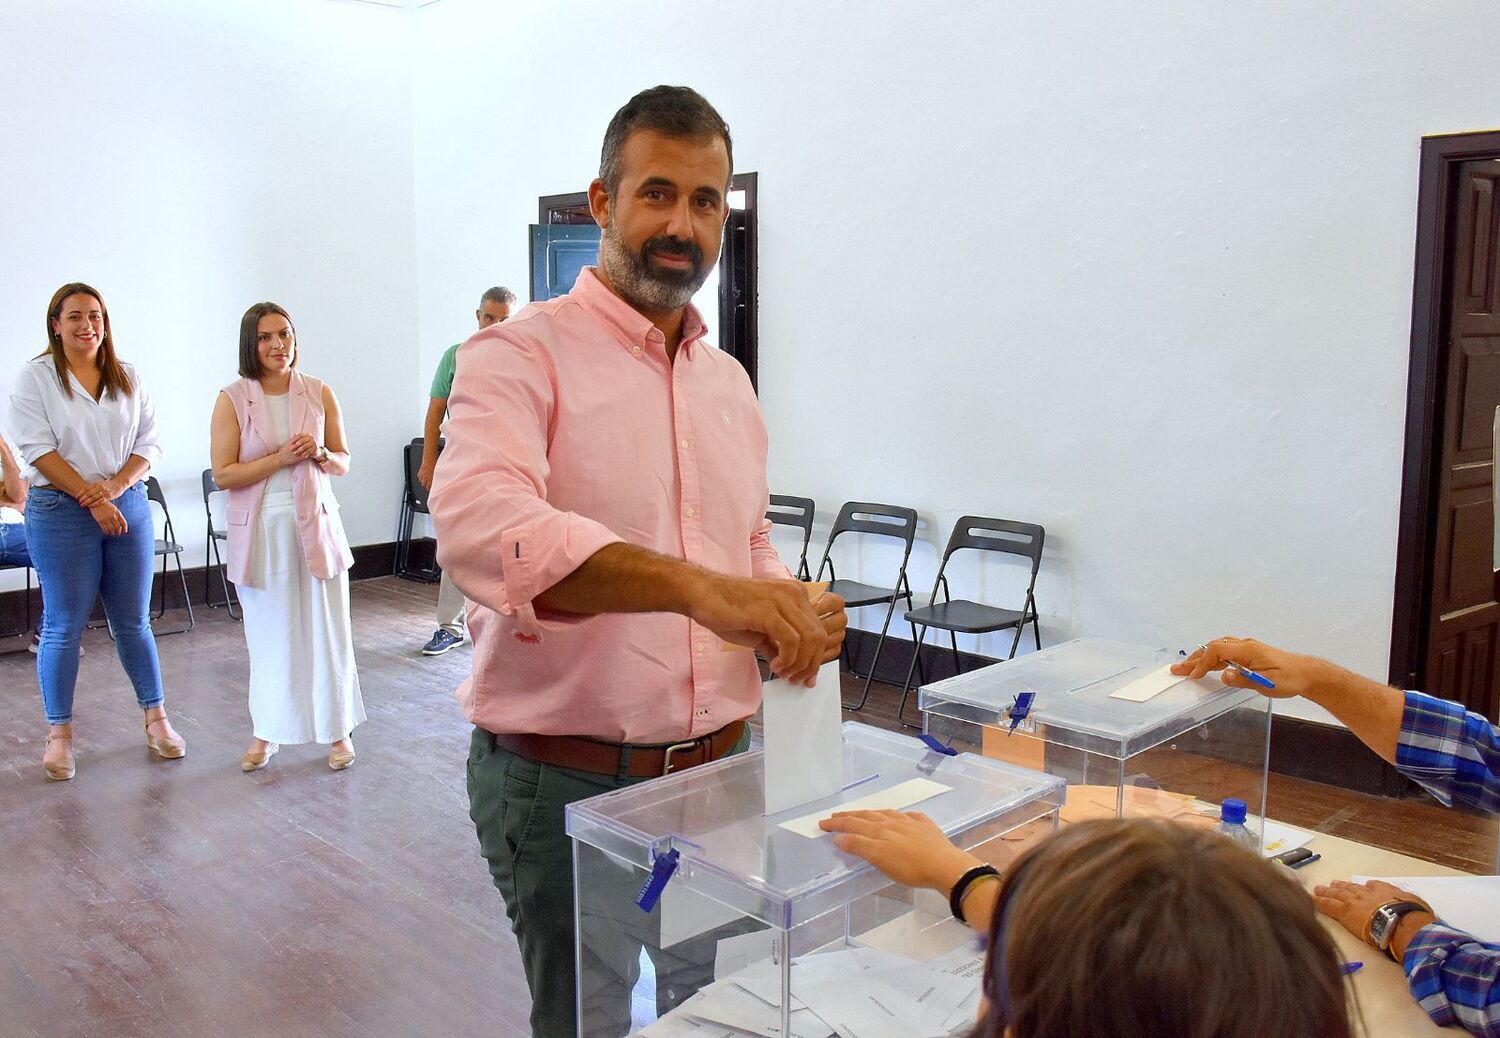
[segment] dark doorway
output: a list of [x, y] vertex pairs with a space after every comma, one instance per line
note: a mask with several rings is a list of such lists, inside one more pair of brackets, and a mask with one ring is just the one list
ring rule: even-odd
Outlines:
[[1494, 720], [1500, 717], [1500, 607], [1494, 575], [1493, 428], [1500, 399], [1500, 131], [1424, 138], [1422, 148], [1405, 459], [1397, 559], [1390, 681], [1452, 699]]
[[[757, 277], [757, 173], [735, 174], [730, 183], [731, 212], [725, 226], [725, 237], [717, 270], [717, 313], [705, 312], [716, 345], [740, 361], [755, 386], [758, 380]], [[533, 301], [566, 294], [581, 268], [597, 261], [598, 231], [590, 213], [586, 192], [544, 196], [539, 199], [538, 223], [530, 228], [531, 281], [530, 292]]]

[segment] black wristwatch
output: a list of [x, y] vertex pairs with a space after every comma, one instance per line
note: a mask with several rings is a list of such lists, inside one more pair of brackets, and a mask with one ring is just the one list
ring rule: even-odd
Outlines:
[[1369, 924], [1369, 942], [1376, 948], [1389, 954], [1391, 942], [1400, 919], [1409, 912], [1420, 911], [1432, 914], [1431, 908], [1424, 903], [1410, 900], [1397, 900], [1385, 904], [1376, 909]]
[[993, 865], [983, 864], [967, 870], [956, 882], [949, 895], [949, 907], [954, 918], [960, 922], [967, 923], [962, 906], [963, 900], [972, 885], [978, 880], [987, 876], [999, 877], [999, 871]]

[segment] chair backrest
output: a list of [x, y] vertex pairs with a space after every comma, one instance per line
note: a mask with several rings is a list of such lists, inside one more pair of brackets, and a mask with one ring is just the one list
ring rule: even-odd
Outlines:
[[804, 549], [812, 533], [815, 511], [815, 502], [810, 498], [772, 494], [769, 499], [770, 505], [765, 515], [766, 519], [775, 524], [790, 526], [802, 530], [804, 534]]
[[164, 531], [165, 539], [169, 541], [175, 541], [175, 535], [169, 509], [160, 483], [155, 476], [148, 476], [145, 482], [148, 500], [160, 506], [164, 519]]
[[212, 494], [223, 492], [214, 479], [212, 468], [202, 470], [201, 476], [202, 494], [206, 513], [211, 524], [213, 519], [210, 499]]
[[945, 567], [950, 557], [959, 550], [970, 549], [1001, 552], [1029, 558], [1031, 562], [1031, 579], [1035, 580], [1043, 550], [1045, 531], [1040, 525], [1016, 521], [978, 516], [963, 516], [956, 523], [944, 553], [940, 571]]
[[850, 501], [842, 506], [832, 526], [815, 579], [822, 579], [823, 568], [830, 565], [830, 554], [836, 539], [845, 532], [893, 537], [903, 541], [904, 549], [899, 573], [903, 576], [913, 545], [918, 517], [915, 510], [907, 507], [876, 503]]
[[429, 490], [418, 481], [417, 475], [421, 465], [423, 450], [423, 441], [418, 438], [403, 447], [404, 469], [404, 483], [407, 505], [417, 512], [429, 514], [428, 503]]
[[914, 540], [918, 516], [915, 510], [907, 507], [867, 502], [846, 502], [841, 508], [830, 531], [829, 545], [843, 532], [855, 532], [880, 536], [890, 536], [902, 539], [909, 553]]
[[811, 579], [807, 567], [807, 555], [812, 533], [816, 508], [813, 499], [801, 497], [772, 494], [769, 500], [770, 505], [765, 515], [766, 519], [774, 524], [784, 525], [802, 530], [803, 538], [799, 562], [795, 575], [801, 580]]

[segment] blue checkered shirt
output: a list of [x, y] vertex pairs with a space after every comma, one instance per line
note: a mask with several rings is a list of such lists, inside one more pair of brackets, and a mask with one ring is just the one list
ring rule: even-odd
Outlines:
[[[1396, 757], [1396, 767], [1447, 806], [1456, 803], [1500, 813], [1500, 738], [1489, 721], [1457, 704], [1415, 692], [1407, 692]], [[1457, 1024], [1485, 1038], [1500, 1038], [1500, 945], [1482, 941], [1439, 922], [1420, 929], [1407, 947], [1402, 964], [1417, 1002], [1439, 1026]]]

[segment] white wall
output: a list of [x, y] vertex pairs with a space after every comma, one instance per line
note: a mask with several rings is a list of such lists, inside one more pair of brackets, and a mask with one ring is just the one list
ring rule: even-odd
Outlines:
[[393, 540], [399, 496], [398, 444], [419, 433], [421, 410], [411, 412], [411, 386], [419, 377], [415, 338], [409, 18], [403, 11], [314, 0], [47, 0], [0, 0], [0, 167], [5, 185], [0, 215], [0, 388], [7, 402], [13, 371], [45, 346], [44, 315], [52, 291], [69, 280], [89, 281], [106, 296], [120, 354], [140, 368], [157, 399], [166, 453], [160, 475], [191, 565], [202, 565], [204, 530], [199, 474], [208, 464], [208, 421], [217, 390], [236, 375], [238, 319], [250, 303], [268, 298], [286, 305], [298, 328], [304, 370], [328, 379], [343, 403], [356, 468], [338, 489], [352, 541], [364, 543]]
[[[1372, 674], [1384, 673], [1391, 619], [1419, 137], [1493, 125], [1500, 97], [1489, 42], [1500, 36], [1500, 10], [1485, 2], [1202, 5], [1163, 3], [811, 5], [784, 0], [740, 7], [649, 0], [627, 7], [590, 0], [524, 5], [448, 0], [415, 13], [310, 0], [0, 1], [0, 161], [7, 187], [1, 213], [0, 339], [6, 373], [41, 346], [41, 311], [56, 284], [83, 277], [107, 293], [123, 355], [140, 365], [161, 399], [170, 450], [162, 471], [193, 553], [200, 548], [196, 484], [214, 390], [233, 376], [236, 317], [251, 300], [277, 298], [298, 320], [307, 370], [329, 377], [345, 402], [358, 469], [340, 491], [356, 544], [391, 538], [398, 486], [396, 447], [415, 432], [438, 353], [470, 331], [478, 291], [498, 281], [526, 293], [526, 232], [539, 196], [586, 187], [608, 117], [633, 91], [660, 81], [693, 83], [720, 107], [735, 131], [738, 169], [760, 171], [761, 381], [776, 489], [818, 498], [824, 524], [847, 497], [910, 503], [925, 517], [912, 580], [924, 592], [952, 521], [965, 511], [1032, 519], [1050, 530], [1040, 595], [1048, 641], [1088, 632], [1175, 646], [1230, 630], [1317, 650]], [[957, 569], [959, 591], [1006, 599], [1016, 590], [994, 567]], [[849, 560], [874, 576], [882, 551]], [[848, 414], [890, 416], [851, 429]]]
[[[1492, 41], [1500, 38], [1500, 8], [1486, 2], [1209, 5], [1182, 3], [805, 4], [692, 5], [656, 0], [625, 6], [588, 0], [522, 6], [448, 0], [418, 14], [415, 117], [420, 316], [424, 349], [437, 349], [467, 309], [478, 269], [523, 270], [537, 196], [585, 186], [609, 115], [634, 91], [660, 81], [694, 84], [722, 110], [736, 135], [736, 168], [760, 171], [761, 393], [772, 436], [774, 488], [817, 498], [824, 521], [848, 497], [912, 504], [927, 520], [913, 581], [925, 591], [953, 519], [967, 511], [1041, 521], [1050, 533], [1039, 597], [1049, 641], [1087, 632], [1173, 646], [1232, 631], [1319, 651], [1376, 676], [1386, 672], [1398, 512], [1419, 137], [1496, 124], [1500, 101]], [[991, 596], [1011, 593], [970, 568], [960, 583]], [[890, 416], [851, 429], [848, 414]]]

